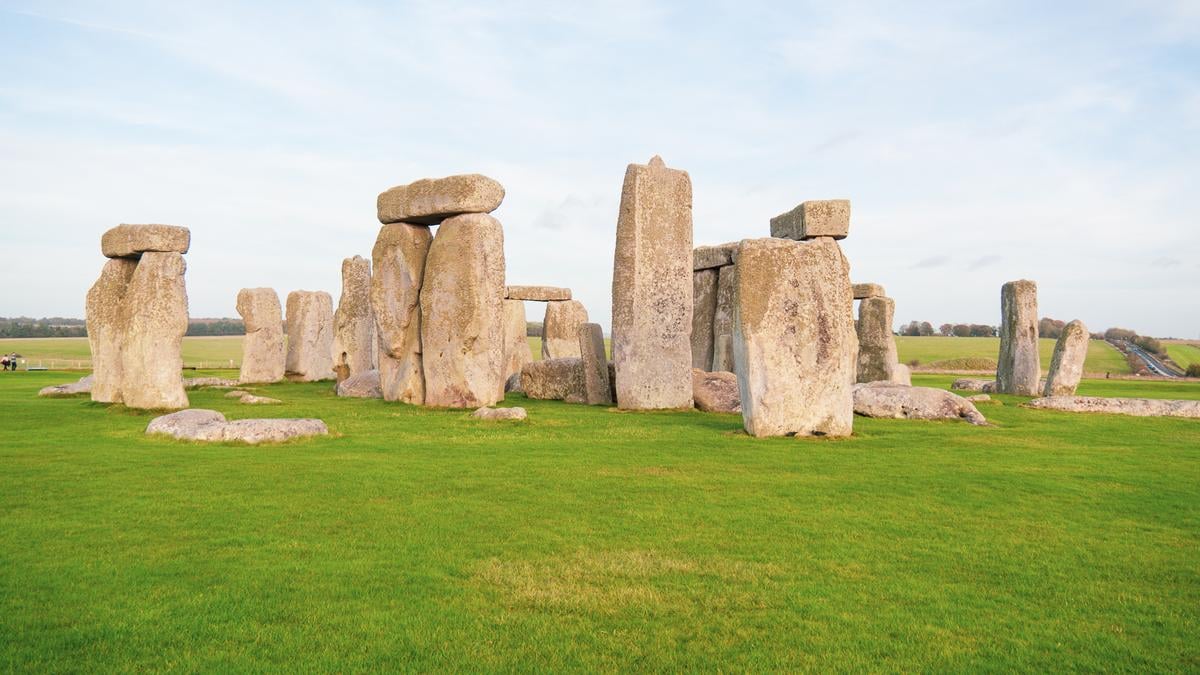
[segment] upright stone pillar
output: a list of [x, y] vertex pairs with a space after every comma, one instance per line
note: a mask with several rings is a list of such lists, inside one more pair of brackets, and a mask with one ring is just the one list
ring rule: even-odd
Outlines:
[[1043, 396], [1073, 396], [1082, 377], [1090, 336], [1086, 327], [1080, 320], [1073, 320], [1064, 326], [1063, 330], [1056, 343], [1045, 387], [1043, 391]]
[[692, 407], [691, 346], [692, 305], [692, 191], [688, 172], [669, 169], [657, 155], [646, 165], [629, 164], [625, 177], [618, 221], [613, 280], [612, 343], [618, 406], [623, 409], [676, 409]]
[[833, 238], [823, 237], [801, 242], [770, 238], [743, 241], [737, 258], [733, 344], [745, 430], [753, 436], [819, 435], [844, 436], [852, 433], [853, 417], [852, 389], [856, 373], [857, 341], [854, 325], [849, 265]]
[[594, 323], [585, 323], [578, 329], [578, 339], [581, 353], [585, 395], [585, 402], [590, 405], [608, 405], [612, 403], [608, 364], [603, 334], [601, 326]]
[[582, 303], [576, 300], [567, 300], [563, 301], [547, 301], [543, 324], [542, 345], [542, 359], [580, 357], [579, 327], [588, 322], [588, 314]]
[[693, 307], [691, 332], [692, 364], [693, 368], [708, 371], [713, 361], [714, 335], [713, 330], [717, 299], [718, 267], [693, 271]]
[[996, 388], [998, 392], [1026, 396], [1035, 396], [1039, 395], [1040, 363], [1038, 339], [1037, 287], [1035, 281], [1019, 280], [1003, 284], [1001, 296], [1002, 312], [1000, 331], [1000, 349], [997, 369]]
[[894, 312], [894, 300], [886, 297], [869, 297], [861, 300], [858, 320], [856, 325], [859, 345], [857, 373], [857, 382], [864, 383], [895, 380], [898, 361], [897, 349], [892, 331]]
[[116, 258], [107, 261], [98, 279], [88, 292], [86, 302], [86, 321], [93, 371], [93, 382], [90, 399], [97, 402], [113, 403], [122, 401], [121, 389], [122, 375], [121, 348], [126, 336], [124, 297], [137, 264], [137, 260]]
[[127, 287], [123, 303], [126, 329], [125, 340], [121, 350], [122, 375], [121, 386], [123, 402], [127, 407], [145, 409], [175, 409], [188, 407], [189, 401], [183, 387], [181, 345], [188, 326], [188, 307], [184, 276], [186, 267], [182, 254], [177, 252], [144, 252], [141, 257]]
[[238, 381], [246, 384], [279, 382], [285, 377], [285, 346], [282, 309], [276, 291], [271, 288], [248, 288], [239, 290], [236, 308], [243, 319], [245, 330], [241, 368]]
[[372, 253], [374, 274], [371, 279], [370, 300], [378, 332], [380, 381], [384, 399], [419, 405], [424, 404], [425, 392], [421, 340], [420, 295], [432, 234], [428, 226], [403, 223], [386, 224], [381, 228]]
[[292, 381], [317, 381], [333, 379], [332, 343], [333, 337], [332, 323], [333, 317], [332, 297], [325, 291], [294, 291], [288, 294], [286, 305], [287, 337], [286, 375]]
[[371, 261], [358, 256], [342, 260], [342, 292], [334, 318], [332, 357], [337, 380], [341, 382], [347, 378], [376, 368], [376, 355], [377, 335], [374, 316], [370, 303]]
[[505, 269], [502, 228], [498, 220], [485, 214], [466, 214], [446, 219], [441, 224], [429, 250], [420, 298], [422, 355], [425, 380], [425, 404], [438, 407], [473, 408], [490, 405], [503, 398], [504, 378], [504, 321]]
[[505, 356], [504, 365], [505, 391], [521, 391], [520, 374], [524, 365], [532, 361], [532, 356], [527, 335], [527, 324], [524, 301], [507, 299], [504, 302], [504, 344]]
[[717, 288], [716, 305], [714, 310], [713, 331], [714, 351], [710, 371], [715, 372], [734, 372], [733, 329], [734, 299], [737, 269], [736, 265], [720, 267]]

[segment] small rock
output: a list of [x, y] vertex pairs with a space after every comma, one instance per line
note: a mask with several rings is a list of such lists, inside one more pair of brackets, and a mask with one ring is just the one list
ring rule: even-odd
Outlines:
[[39, 397], [68, 397], [78, 394], [91, 393], [94, 377], [90, 375], [82, 378], [76, 382], [49, 386], [41, 389], [38, 394]]
[[226, 393], [223, 397], [234, 399], [240, 398], [243, 396], [250, 395], [250, 392], [238, 389], [236, 389]]
[[500, 420], [524, 420], [528, 417], [525, 409], [521, 407], [497, 408], [481, 407], [472, 414], [473, 418], [493, 421]]
[[966, 378], [961, 378], [955, 380], [951, 385], [951, 389], [956, 390], [986, 392], [990, 392], [994, 390], [995, 383], [994, 380], [990, 380]]
[[281, 400], [269, 397], [257, 396], [253, 394], [247, 393], [239, 398], [239, 402], [245, 404], [260, 405], [281, 404]]
[[213, 410], [197, 409], [184, 410], [154, 418], [146, 428], [145, 434], [166, 434], [178, 439], [188, 440], [217, 441], [222, 440], [222, 435], [227, 422], [223, 414]]
[[963, 397], [967, 400], [973, 402], [988, 402], [992, 400], [989, 394], [977, 394], [965, 397]]
[[698, 369], [693, 369], [693, 397], [696, 409], [706, 412], [738, 413], [742, 411], [741, 403], [736, 374], [729, 372], [708, 372]]

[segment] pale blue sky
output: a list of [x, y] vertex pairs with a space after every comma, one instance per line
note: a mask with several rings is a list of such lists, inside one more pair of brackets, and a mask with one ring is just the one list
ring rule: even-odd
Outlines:
[[595, 320], [608, 326], [615, 221], [625, 164], [658, 154], [693, 177], [696, 244], [768, 235], [768, 219], [806, 199], [851, 198], [852, 234], [844, 243], [855, 280], [882, 282], [897, 302], [897, 319], [997, 323], [1000, 284], [1019, 277], [1038, 280], [1042, 315], [1083, 320], [1094, 330], [1121, 324], [1152, 335], [1198, 337], [1200, 320], [1200, 2], [666, 3], [642, 1], [596, 3], [327, 3], [0, 2], [0, 315], [83, 315], [83, 296], [102, 266], [98, 236], [119, 222], [167, 222], [192, 228], [188, 278], [192, 316], [233, 316], [236, 291], [243, 286], [340, 290], [340, 259], [369, 253], [376, 233], [375, 196], [386, 187], [428, 176], [480, 171], [501, 180], [509, 195], [495, 215], [505, 224], [509, 282], [571, 286]]

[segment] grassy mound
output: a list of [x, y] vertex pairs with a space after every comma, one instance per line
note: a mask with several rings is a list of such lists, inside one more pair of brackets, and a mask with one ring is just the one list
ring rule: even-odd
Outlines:
[[926, 364], [920, 364], [920, 367], [932, 370], [980, 370], [995, 371], [997, 367], [997, 360], [979, 357], [960, 357], [962, 358], [949, 359]]

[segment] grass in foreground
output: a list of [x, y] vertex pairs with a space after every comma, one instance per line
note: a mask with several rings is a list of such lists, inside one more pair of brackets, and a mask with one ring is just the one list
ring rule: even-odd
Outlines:
[[[1200, 667], [1200, 430], [1198, 421], [1082, 416], [996, 405], [981, 408], [998, 426], [858, 419], [854, 438], [836, 441], [754, 440], [741, 433], [739, 416], [693, 413], [630, 413], [509, 397], [530, 410], [529, 423], [497, 425], [476, 421], [464, 413], [333, 397], [327, 384], [280, 384], [258, 390], [287, 402], [274, 408], [241, 406], [216, 391], [192, 392], [193, 406], [221, 409], [231, 416], [318, 416], [329, 422], [333, 437], [270, 447], [189, 444], [142, 435], [151, 415], [74, 400], [35, 399], [37, 388], [73, 377], [54, 373], [16, 373], [0, 379], [0, 662], [5, 670], [712, 670], [1194, 670]], [[1084, 391], [1152, 395], [1161, 383], [1087, 382]], [[953, 377], [916, 377], [917, 383], [947, 385]], [[1196, 385], [1170, 392], [1200, 398]]]

